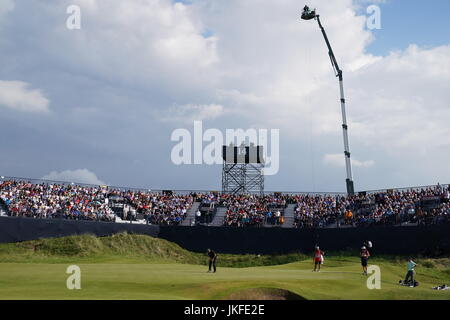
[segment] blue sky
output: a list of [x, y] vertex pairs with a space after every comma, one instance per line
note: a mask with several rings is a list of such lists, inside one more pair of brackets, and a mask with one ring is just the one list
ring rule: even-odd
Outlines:
[[[191, 189], [220, 190], [221, 165], [176, 165], [170, 155], [175, 146], [170, 136], [178, 129], [185, 129], [192, 133], [194, 120], [201, 120], [205, 129], [216, 129], [224, 133], [226, 129], [280, 129], [280, 160], [279, 173], [266, 177], [266, 190], [297, 191], [345, 191], [345, 172], [338, 84], [332, 72], [325, 44], [316, 23], [304, 23], [298, 18], [303, 5], [296, 0], [197, 0], [193, 1], [143, 0], [0, 0], [0, 7], [0, 145], [0, 175], [75, 181], [157, 189]], [[340, 66], [344, 70], [350, 145], [356, 190], [378, 189], [450, 182], [450, 126], [450, 89], [450, 1], [440, 0], [423, 2], [430, 13], [424, 14], [419, 1], [390, 0], [380, 3], [382, 29], [372, 31], [365, 28], [361, 12], [354, 14], [355, 2], [351, 0], [312, 0], [320, 13]], [[80, 30], [69, 30], [66, 25], [68, 5], [78, 4], [82, 14]], [[367, 6], [371, 1], [357, 0]]]
[[443, 45], [450, 43], [450, 1], [446, 0], [433, 0], [429, 1], [409, 0], [386, 0], [386, 2], [378, 4], [380, 6], [382, 15], [382, 29], [374, 32], [376, 38], [374, 42], [367, 48], [368, 52], [378, 55], [387, 55], [390, 51], [397, 50], [402, 50], [414, 43], [420, 46], [433, 47]]

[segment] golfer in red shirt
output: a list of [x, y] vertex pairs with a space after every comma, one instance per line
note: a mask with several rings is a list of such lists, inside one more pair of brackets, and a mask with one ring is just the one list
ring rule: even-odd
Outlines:
[[323, 262], [323, 258], [324, 252], [320, 250], [320, 249], [317, 245], [314, 252], [314, 259], [313, 257], [314, 264], [314, 268], [313, 272], [318, 271], [316, 272], [320, 272], [321, 265]]

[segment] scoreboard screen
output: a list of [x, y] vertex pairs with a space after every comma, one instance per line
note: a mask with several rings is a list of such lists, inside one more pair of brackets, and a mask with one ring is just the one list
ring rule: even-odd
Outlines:
[[223, 146], [222, 156], [223, 160], [227, 163], [234, 164], [259, 164], [264, 163], [263, 150], [263, 146], [247, 146], [241, 145], [243, 146]]

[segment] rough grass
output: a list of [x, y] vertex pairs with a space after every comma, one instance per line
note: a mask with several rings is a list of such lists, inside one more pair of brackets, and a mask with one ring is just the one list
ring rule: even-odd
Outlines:
[[34, 263], [38, 262], [53, 263], [58, 263], [71, 260], [76, 257], [81, 260], [96, 262], [112, 260], [124, 260], [136, 258], [144, 261], [148, 260], [190, 263], [194, 264], [199, 262], [199, 256], [183, 249], [177, 245], [164, 240], [141, 235], [131, 235], [123, 233], [107, 237], [97, 237], [92, 235], [72, 236], [60, 238], [42, 239], [18, 243], [4, 244], [0, 244], [0, 262], [17, 262]]
[[[208, 261], [205, 254], [187, 251], [176, 244], [162, 239], [141, 235], [133, 235], [125, 233], [121, 233], [106, 237], [98, 237], [91, 235], [72, 236], [60, 238], [43, 239], [9, 244], [0, 244], [0, 262], [49, 263], [59, 263], [70, 261], [74, 258], [87, 262], [140, 262], [144, 263], [155, 262], [173, 262], [189, 264], [205, 265]], [[306, 255], [293, 253], [286, 255], [243, 255], [219, 254], [218, 261], [221, 266], [241, 268], [255, 266], [266, 266], [284, 264], [306, 259]]]
[[[206, 254], [187, 251], [176, 244], [163, 239], [148, 236], [123, 233], [119, 233], [114, 235], [105, 237], [99, 237], [92, 235], [80, 235], [58, 238], [41, 239], [16, 243], [0, 244], [0, 263], [10, 262], [15, 263], [62, 263], [76, 259], [80, 261], [96, 263], [104, 262], [129, 263], [173, 262], [186, 264], [207, 265]], [[256, 255], [250, 254], [240, 255], [219, 253], [218, 262], [223, 267], [245, 268], [249, 267], [281, 265], [301, 261], [310, 260], [311, 257], [302, 253], [294, 253], [282, 255]], [[450, 257], [438, 258], [416, 257], [415, 261], [425, 268], [450, 272]], [[353, 260], [358, 256], [358, 252], [344, 251], [340, 252], [327, 252], [326, 263], [337, 267]], [[394, 256], [380, 255], [376, 257], [377, 261], [388, 262], [393, 265], [402, 266], [408, 261], [408, 256]], [[329, 257], [334, 258], [329, 261]]]

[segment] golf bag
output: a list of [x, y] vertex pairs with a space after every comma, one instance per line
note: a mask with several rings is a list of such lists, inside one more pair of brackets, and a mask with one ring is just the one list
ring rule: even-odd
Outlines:
[[410, 280], [411, 281], [405, 282], [404, 280], [400, 280], [399, 283], [401, 285], [411, 287], [411, 286], [415, 287], [419, 286], [419, 281], [418, 283], [415, 279], [414, 282]]

